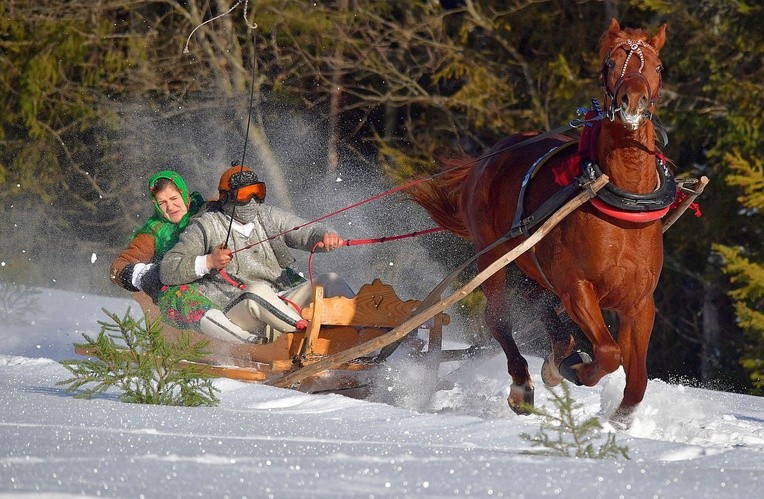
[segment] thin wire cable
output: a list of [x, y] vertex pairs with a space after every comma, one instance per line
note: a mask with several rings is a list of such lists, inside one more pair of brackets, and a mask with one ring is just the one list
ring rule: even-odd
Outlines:
[[[253, 109], [255, 80], [257, 71], [255, 54], [256, 46], [256, 30], [253, 30], [252, 70], [250, 90], [250, 94], [248, 115], [243, 147], [242, 158], [239, 164], [240, 168], [239, 173], [241, 174], [243, 171], [251, 125]], [[234, 199], [233, 205], [226, 237], [224, 247], [227, 248], [230, 237], [237, 204], [236, 200]]]
[[[239, 0], [238, 2], [225, 12], [208, 20], [203, 22], [196, 27], [192, 31], [189, 35], [187, 39], [186, 44], [183, 51], [184, 54], [188, 54], [190, 52], [189, 47], [190, 40], [194, 33], [200, 28], [206, 24], [225, 16], [234, 10], [240, 5], [242, 0]], [[246, 14], [246, 8], [245, 11]]]

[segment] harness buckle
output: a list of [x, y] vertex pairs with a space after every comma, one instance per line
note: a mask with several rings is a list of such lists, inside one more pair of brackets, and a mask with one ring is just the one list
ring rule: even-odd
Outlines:
[[587, 192], [589, 199], [593, 199], [597, 197], [597, 193], [592, 187], [593, 182], [594, 184], [595, 179], [590, 179], [588, 180], [579, 176], [579, 184], [581, 188]]

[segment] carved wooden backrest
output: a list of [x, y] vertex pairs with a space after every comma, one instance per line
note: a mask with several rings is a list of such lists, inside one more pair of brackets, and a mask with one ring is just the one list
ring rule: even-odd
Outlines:
[[[366, 284], [362, 286], [356, 296], [351, 299], [342, 297], [323, 298], [320, 322], [325, 325], [341, 325], [379, 327], [396, 327], [408, 318], [413, 310], [419, 305], [421, 301], [413, 300], [402, 301], [397, 295], [392, 287], [376, 278], [371, 284]], [[314, 304], [303, 309], [302, 316], [310, 321], [313, 317]]]

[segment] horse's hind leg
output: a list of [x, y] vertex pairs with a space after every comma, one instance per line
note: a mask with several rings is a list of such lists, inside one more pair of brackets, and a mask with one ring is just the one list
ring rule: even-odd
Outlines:
[[517, 273], [513, 275], [508, 268], [509, 284], [513, 289], [513, 293], [522, 295], [523, 301], [522, 305], [529, 311], [533, 318], [540, 322], [551, 340], [551, 348], [544, 360], [541, 371], [542, 381], [548, 386], [557, 386], [563, 379], [557, 367], [564, 358], [572, 353], [575, 342], [572, 335], [572, 329], [577, 327], [568, 319], [564, 325], [558, 312], [559, 307], [562, 314], [561, 305], [557, 296], [523, 274]]
[[534, 387], [528, 369], [527, 361], [521, 354], [512, 335], [512, 324], [506, 304], [504, 289], [506, 269], [502, 269], [490, 277], [481, 285], [487, 300], [487, 305], [485, 315], [485, 321], [494, 338], [499, 342], [507, 358], [508, 372], [512, 379], [508, 403], [511, 409], [518, 414], [528, 414], [527, 406], [533, 406], [534, 400]]

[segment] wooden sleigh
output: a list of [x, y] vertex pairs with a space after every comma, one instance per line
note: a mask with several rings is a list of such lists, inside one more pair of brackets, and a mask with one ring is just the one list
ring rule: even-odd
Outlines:
[[[301, 311], [302, 317], [310, 322], [306, 331], [284, 333], [271, 342], [263, 344], [232, 344], [209, 338], [192, 330], [181, 330], [167, 324], [162, 324], [163, 334], [171, 341], [177, 341], [182, 334], [191, 334], [194, 341], [205, 340], [209, 342], [207, 349], [210, 353], [203, 358], [201, 368], [208, 375], [246, 381], [269, 382], [323, 359], [380, 337], [409, 318], [421, 302], [416, 300], [402, 300], [391, 286], [376, 278], [372, 283], [363, 285], [353, 298], [323, 296], [323, 287], [317, 286], [314, 290], [311, 304]], [[406, 343], [410, 350], [432, 357], [440, 354], [442, 349], [442, 328], [451, 321], [447, 314], [439, 313], [423, 326], [428, 332], [426, 339], [412, 337], [381, 349], [375, 356], [362, 356], [334, 366], [330, 369], [312, 376], [299, 385], [300, 391], [336, 391], [358, 387], [361, 376], [353, 374], [378, 364], [401, 343]], [[161, 316], [157, 307], [146, 294], [138, 292], [133, 294], [149, 324]], [[79, 346], [75, 351], [82, 356], [90, 353]]]

